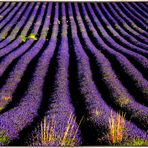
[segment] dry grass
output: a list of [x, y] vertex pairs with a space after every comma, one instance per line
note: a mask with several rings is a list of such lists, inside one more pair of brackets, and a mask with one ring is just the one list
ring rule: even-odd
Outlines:
[[5, 145], [9, 144], [10, 143], [10, 139], [7, 135], [6, 137], [6, 131], [2, 130], [0, 130], [0, 143], [4, 144]]
[[125, 127], [125, 118], [124, 120], [125, 114], [121, 113], [118, 113], [117, 116], [113, 116], [112, 112], [111, 110], [111, 115], [109, 119], [109, 142], [110, 140], [111, 144], [114, 144], [122, 142], [123, 138], [123, 135]]
[[123, 145], [126, 146], [148, 146], [148, 140], [135, 138], [136, 139], [130, 139]]
[[12, 99], [11, 96], [6, 96], [2, 99], [5, 101], [10, 101]]
[[47, 123], [47, 121], [45, 117], [43, 121], [41, 124], [41, 142], [43, 146], [51, 146], [55, 145], [62, 146], [73, 146], [77, 145], [78, 141], [76, 137], [76, 136], [78, 132], [78, 130], [83, 119], [83, 118], [81, 119], [77, 128], [75, 130], [74, 125], [74, 123], [76, 123], [76, 117], [71, 113], [68, 120], [66, 127], [62, 127], [65, 128], [64, 134], [65, 135], [61, 136], [55, 132], [56, 125], [55, 118], [54, 120], [55, 116], [52, 120], [51, 123]]
[[5, 107], [12, 99], [12, 97], [8, 96], [3, 97], [0, 101], [0, 111], [2, 111]]
[[131, 103], [132, 103], [132, 100], [130, 98], [126, 97], [122, 97], [118, 99], [118, 100], [120, 107], [122, 107]]
[[42, 123], [41, 121], [41, 142], [43, 146], [45, 146], [52, 145], [54, 141], [54, 129], [55, 123], [54, 125], [54, 121], [52, 118], [51, 125], [48, 124], [46, 119], [45, 117]]

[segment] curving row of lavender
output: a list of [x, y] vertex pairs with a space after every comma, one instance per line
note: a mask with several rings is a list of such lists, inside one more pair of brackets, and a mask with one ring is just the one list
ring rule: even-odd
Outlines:
[[[121, 145], [125, 143], [127, 139], [137, 139], [148, 140], [148, 11], [148, 7], [147, 3], [126, 3], [62, 3], [40, 2], [0, 2], [0, 145], [21, 145], [42, 146], [41, 131], [40, 126], [46, 118], [46, 124], [50, 123], [54, 118], [55, 124], [54, 133], [55, 137], [66, 137], [65, 132], [67, 129], [67, 123], [70, 122], [69, 116], [72, 114], [77, 119], [72, 121], [72, 130], [69, 137], [69, 140], [74, 133], [76, 141], [72, 144], [76, 146], [83, 145], [94, 145], [111, 144], [107, 141], [110, 130], [109, 125], [109, 119], [111, 115], [117, 116], [119, 111], [125, 114], [125, 129]], [[65, 139], [61, 141], [56, 139], [46, 144], [46, 146], [63, 146]], [[83, 120], [80, 126], [79, 123], [83, 116]], [[65, 144], [71, 146], [69, 141]]]

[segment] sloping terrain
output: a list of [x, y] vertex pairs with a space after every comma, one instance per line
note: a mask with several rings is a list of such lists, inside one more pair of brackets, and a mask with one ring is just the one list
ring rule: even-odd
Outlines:
[[104, 3], [67, 3], [35, 2], [0, 2], [0, 145], [17, 145], [21, 146], [25, 145], [36, 146], [66, 146], [95, 145], [148, 145], [148, 2]]

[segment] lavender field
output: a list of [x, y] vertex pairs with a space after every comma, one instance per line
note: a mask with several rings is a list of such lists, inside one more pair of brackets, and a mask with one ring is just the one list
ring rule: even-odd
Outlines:
[[62, 2], [0, 2], [0, 146], [103, 146], [101, 145], [111, 146], [115, 145], [122, 146], [148, 146], [148, 2], [107, 2], [93, 3]]

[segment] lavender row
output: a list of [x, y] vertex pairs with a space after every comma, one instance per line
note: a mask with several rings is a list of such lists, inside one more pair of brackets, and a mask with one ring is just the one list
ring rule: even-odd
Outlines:
[[[17, 13], [18, 11], [21, 11], [21, 9], [24, 6], [20, 3], [11, 11], [10, 15], [8, 15], [8, 17], [3, 21], [0, 23], [0, 29], [3, 28], [5, 26], [5, 24], [7, 24], [10, 21], [10, 22], [12, 21], [15, 20], [14, 22], [16, 22], [16, 20], [15, 17], [12, 16]], [[18, 18], [18, 16], [16, 18]], [[10, 21], [10, 20], [12, 20]], [[26, 4], [25, 4], [26, 5]], [[13, 18], [12, 17], [13, 17]]]
[[52, 3], [49, 3], [49, 4], [46, 15], [46, 20], [48, 20], [44, 22], [43, 26], [44, 30], [41, 31], [41, 33], [40, 37], [46, 39], [48, 31], [49, 31], [50, 27], [49, 28], [50, 24], [51, 20], [50, 21], [51, 17], [50, 18], [51, 14], [51, 11], [53, 6]]
[[[25, 25], [27, 17], [29, 14], [31, 10], [33, 3], [31, 3], [30, 6], [27, 6], [26, 12], [22, 18], [19, 22], [18, 21], [16, 25], [15, 23], [15, 27], [11, 31], [8, 37], [0, 43], [0, 47], [1, 49], [5, 47], [7, 48], [7, 51], [10, 46], [12, 48], [14, 45], [16, 49], [17, 45], [18, 46], [21, 41], [20, 39], [16, 38], [17, 34], [20, 30], [23, 25], [25, 28]], [[7, 44], [14, 40], [15, 38], [16, 41], [12, 43], [7, 46]], [[19, 44], [16, 44], [17, 43]]]
[[[142, 10], [147, 14], [148, 14], [147, 12], [147, 8], [144, 4], [144, 3], [139, 2], [139, 4], [138, 2], [139, 6], [141, 9]], [[138, 5], [136, 3], [133, 4]]]
[[[77, 64], [77, 69], [78, 85], [80, 92], [83, 97], [83, 102], [85, 103], [87, 115], [86, 115], [96, 128], [97, 131], [98, 129], [98, 134], [100, 133], [104, 131], [108, 130], [108, 120], [110, 115], [110, 111], [112, 110], [106, 103], [99, 92], [98, 91], [93, 80], [92, 75], [90, 68], [89, 60], [82, 47], [79, 39], [77, 35], [77, 30], [73, 17], [71, 8], [69, 5], [69, 12], [71, 17], [70, 20], [72, 36], [74, 50], [76, 62]], [[102, 55], [97, 59], [101, 61], [101, 57], [103, 61], [105, 57], [100, 53], [102, 52], [96, 52], [97, 50], [92, 44], [88, 37], [84, 26], [83, 23], [80, 23], [81, 21], [80, 17], [77, 21], [79, 22], [79, 27], [83, 30], [80, 34], [82, 34], [85, 44], [84, 46], [95, 56]], [[127, 121], [126, 120], [126, 124], [128, 131], [128, 136], [131, 137], [137, 136], [138, 137], [142, 135], [142, 134], [145, 135], [144, 132], [139, 129], [133, 124], [132, 124]], [[78, 11], [76, 11], [77, 15], [78, 17]], [[117, 115], [115, 114], [117, 113], [113, 112], [114, 115]], [[103, 130], [100, 132], [99, 131], [99, 130]], [[103, 64], [102, 68], [104, 66]]]
[[[33, 13], [32, 11], [30, 18], [29, 16], [29, 20], [25, 23], [25, 28], [22, 30], [21, 35], [26, 36], [27, 34], [27, 33], [31, 27], [34, 21], [36, 16], [39, 9], [39, 5], [42, 3], [38, 2], [37, 2], [33, 10]], [[32, 26], [35, 27], [35, 25]], [[36, 34], [35, 33], [35, 35], [36, 35]]]
[[[34, 57], [38, 54], [41, 49], [41, 46], [42, 48], [44, 42], [43, 40], [39, 40], [36, 45], [29, 50], [26, 54], [21, 57], [18, 62], [10, 73], [7, 79], [5, 84], [0, 90], [1, 94], [0, 92], [1, 107], [2, 109], [5, 108], [6, 105], [11, 101], [12, 101], [12, 96], [14, 92], [17, 87], [18, 83], [19, 84], [28, 65]], [[5, 98], [10, 98], [8, 99]]]
[[[106, 59], [105, 61], [105, 58], [103, 59], [104, 56], [102, 55], [96, 58], [97, 63], [96, 64], [98, 65], [98, 69], [101, 73], [102, 75], [102, 79], [103, 79], [105, 84], [108, 89], [110, 94], [112, 97], [112, 102], [118, 106], [121, 110], [125, 110], [128, 115], [133, 116], [132, 118], [137, 120], [143, 127], [144, 128], [148, 126], [147, 121], [148, 116], [147, 115], [147, 111], [148, 111], [147, 107], [144, 106], [139, 104], [140, 103], [135, 102], [134, 97], [129, 94], [127, 89], [123, 86], [119, 80], [111, 67], [111, 65], [109, 61]], [[102, 45], [102, 48], [106, 48], [106, 47], [103, 41], [99, 41], [102, 39], [98, 38], [99, 45], [103, 44]], [[76, 8], [76, 12], [78, 11], [78, 7], [74, 7]], [[77, 16], [78, 19], [82, 18], [79, 16]], [[93, 30], [94, 29], [92, 27], [91, 30]], [[83, 8], [83, 12], [85, 12], [84, 10]], [[93, 33], [95, 31], [92, 31], [92, 32]], [[142, 113], [140, 112], [143, 111]], [[136, 114], [138, 115], [135, 115]], [[142, 121], [144, 122], [141, 122]]]
[[[122, 12], [120, 10], [116, 4], [114, 2], [111, 6], [111, 4], [107, 4], [110, 5], [110, 9], [111, 7], [115, 8], [111, 10], [114, 12], [114, 15], [118, 21], [122, 23], [124, 28], [134, 36], [140, 40], [141, 42], [141, 38], [143, 42], [146, 43], [147, 43], [147, 38], [145, 37], [139, 32], [137, 31], [140, 30], [141, 32], [141, 28], [137, 27], [138, 26], [134, 24], [130, 26], [129, 24], [132, 22], [127, 23], [124, 18], [127, 16]], [[129, 19], [128, 21], [130, 21]]]
[[[28, 42], [28, 41], [20, 47], [19, 48], [17, 48], [17, 50], [15, 51], [10, 55], [8, 57], [5, 58], [10, 60], [5, 60], [5, 62], [2, 62], [6, 64], [7, 63], [8, 66], [11, 60], [12, 61], [12, 58], [14, 59], [20, 55], [33, 43], [33, 40], [31, 40]], [[8, 47], [11, 47], [12, 48], [13, 47], [13, 44], [15, 45], [16, 48], [19, 45], [19, 42], [18, 42], [21, 39], [18, 37], [18, 39], [16, 39], [16, 41], [14, 41], [13, 43], [6, 47], [7, 48], [7, 52], [8, 52]], [[48, 26], [49, 23], [49, 20], [46, 19], [46, 22], [44, 24], [45, 27], [43, 27], [44, 28], [44, 30], [42, 30], [42, 32], [46, 31], [46, 34], [48, 30], [46, 29], [47, 27], [46, 26]], [[28, 13], [27, 13], [27, 16], [29, 14], [29, 11], [31, 9], [31, 6], [30, 6], [30, 9], [29, 9], [29, 7], [28, 8], [29, 10], [27, 11]], [[25, 23], [25, 20], [23, 20], [22, 22], [19, 23]], [[50, 15], [51, 13], [47, 12], [47, 16], [49, 14]], [[38, 32], [39, 28], [36, 28], [36, 30]], [[18, 44], [15, 44], [15, 42], [17, 42]], [[38, 19], [41, 20], [41, 18]], [[20, 24], [20, 25], [23, 25], [23, 24]], [[50, 6], [49, 9], [50, 9]], [[47, 25], [45, 26], [45, 25]], [[10, 58], [10, 57], [12, 57]], [[51, 5], [50, 5], [51, 6]], [[49, 10], [48, 10], [49, 11]], [[45, 33], [44, 33], [45, 34]], [[4, 67], [4, 66], [3, 67]]]
[[33, 40], [29, 40], [31, 41], [27, 41], [26, 44], [22, 45], [21, 47], [17, 48], [18, 49], [12, 52], [7, 56], [3, 59], [2, 60], [0, 63], [0, 68], [1, 66], [0, 71], [0, 78], [2, 76], [9, 65], [17, 58], [22, 55], [24, 54], [22, 53], [24, 53], [30, 48], [32, 43], [33, 43]]
[[146, 18], [139, 13], [138, 14], [137, 8], [135, 11], [134, 7], [133, 7], [128, 3], [124, 3], [126, 4], [122, 4], [127, 8], [129, 8], [128, 11], [129, 9], [130, 13], [133, 17], [134, 18], [136, 19], [139, 24], [139, 22], [142, 23], [145, 27], [146, 30], [147, 26], [147, 21], [146, 23], [147, 19]]
[[[139, 51], [143, 52], [142, 51], [144, 52], [146, 50], [142, 49], [145, 47], [140, 47], [140, 48], [132, 44], [123, 38], [115, 31], [114, 26], [113, 28], [111, 24], [110, 26], [110, 22], [107, 20], [110, 19], [111, 21], [111, 23], [113, 18], [111, 18], [111, 16], [109, 12], [107, 11], [106, 7], [102, 4], [101, 6], [103, 10], [104, 10], [107, 15], [107, 19], [106, 20], [103, 14], [103, 12], [102, 14], [100, 10], [100, 15], [104, 17], [103, 21], [106, 21], [104, 22], [107, 26], [107, 28], [113, 35], [114, 36], [119, 40], [120, 40], [120, 42], [124, 43], [122, 44], [129, 46], [127, 47], [131, 47], [129, 48], [134, 51], [134, 50], [137, 51], [141, 52]], [[119, 25], [115, 24], [115, 26], [117, 29]], [[146, 49], [148, 49], [148, 46], [146, 46]], [[99, 13], [99, 8], [98, 11]], [[139, 44], [139, 41], [138, 42]]]
[[130, 19], [126, 18], [126, 16], [114, 2], [112, 5], [109, 4], [107, 5], [111, 5], [109, 6], [114, 8], [115, 9], [111, 9], [114, 11], [112, 12], [117, 11], [119, 15], [117, 15], [117, 19], [119, 16], [119, 18], [123, 23], [123, 27], [131, 33], [132, 33], [132, 35], [136, 36], [138, 38], [139, 35], [140, 37], [141, 38], [145, 40], [146, 38], [142, 33], [143, 31], [140, 27], [136, 26], [138, 25], [136, 24], [132, 21]]
[[[147, 14], [141, 9], [140, 9], [139, 5], [135, 5], [135, 3], [130, 3], [132, 4], [129, 3], [125, 4], [129, 6], [127, 7], [130, 8], [131, 12], [134, 12], [132, 13], [136, 15], [134, 16], [138, 16], [136, 17], [140, 19], [146, 24], [147, 24], [147, 18], [146, 20], [147, 16], [146, 17]], [[135, 7], [136, 7], [136, 8], [135, 9]], [[135, 12], [135, 10], [136, 10], [136, 11]], [[140, 12], [140, 10], [141, 10], [141, 11]]]
[[[144, 12], [146, 16], [147, 15], [148, 15], [146, 7], [147, 6], [143, 3], [139, 2], [138, 4], [140, 4], [138, 6], [140, 10]], [[135, 3], [133, 4], [137, 6], [137, 4]]]
[[7, 13], [5, 12], [7, 14], [1, 14], [2, 17], [0, 18], [2, 18], [0, 22], [1, 26], [0, 28], [2, 28], [6, 25], [4, 24], [8, 24], [6, 23], [8, 22], [12, 19], [14, 19], [12, 16], [17, 12], [21, 10], [21, 7], [24, 6], [20, 4], [22, 3], [18, 3], [17, 6], [16, 4], [14, 8], [14, 5], [11, 5], [7, 8], [9, 8], [9, 12], [7, 9], [8, 12]]
[[139, 26], [137, 30], [138, 31], [145, 36], [147, 34], [145, 29], [146, 27], [146, 25], [140, 20], [135, 17], [121, 2], [119, 5], [117, 5], [121, 12], [122, 11], [124, 13], [126, 11], [128, 15], [128, 19], [127, 16], [125, 19], [131, 23], [133, 23], [134, 25], [134, 23], [138, 25]]
[[[66, 147], [67, 142], [65, 143], [62, 142], [62, 138], [64, 136], [67, 125], [67, 123], [69, 119], [69, 115], [72, 114], [74, 115], [75, 114], [74, 109], [71, 103], [71, 100], [69, 92], [68, 72], [69, 62], [68, 46], [67, 29], [66, 19], [65, 13], [65, 8], [63, 3], [62, 5], [62, 17], [63, 19], [62, 24], [62, 28], [60, 44], [55, 58], [56, 62], [56, 69], [57, 69], [54, 77], [53, 88], [52, 92], [49, 99], [49, 102], [51, 102], [48, 106], [48, 110], [45, 115], [43, 121], [46, 117], [47, 123], [48, 124], [50, 124], [53, 118], [55, 123], [54, 135], [55, 139], [49, 143], [46, 144], [46, 146], [61, 146], [64, 144]], [[75, 120], [71, 122], [73, 127], [72, 131], [71, 131], [74, 136], [74, 132], [77, 130], [78, 126]], [[41, 133], [40, 134], [40, 129], [34, 129], [36, 130], [32, 132], [37, 136], [34, 137], [38, 137]], [[78, 135], [76, 133], [76, 137], [78, 140], [76, 144], [75, 142], [75, 145], [79, 145], [80, 143], [80, 139]], [[57, 35], [58, 31], [56, 31], [54, 36], [54, 40], [57, 39]], [[43, 145], [42, 141], [40, 144], [38, 143], [34, 143], [34, 145], [40, 145], [44, 146]], [[58, 25], [58, 20], [54, 19], [55, 23], [53, 23]], [[54, 140], [57, 139], [58, 139], [58, 137], [61, 137], [59, 140]], [[56, 9], [57, 8], [60, 6], [56, 5]], [[55, 45], [50, 47], [54, 47], [55, 49]], [[68, 134], [68, 138], [72, 138], [69, 136]], [[68, 133], [69, 135], [69, 130]]]
[[[107, 50], [111, 55], [112, 56], [116, 58], [121, 67], [128, 76], [132, 81], [133, 83], [134, 81], [134, 86], [135, 86], [142, 92], [144, 97], [143, 96], [144, 102], [147, 102], [148, 104], [148, 96], [147, 92], [148, 84], [147, 80], [145, 80], [140, 72], [130, 63], [126, 57], [110, 48], [107, 46], [104, 48], [102, 49], [107, 49]], [[93, 17], [94, 19], [95, 17], [95, 16], [91, 8], [91, 7], [88, 6], [91, 12], [91, 14]], [[104, 33], [105, 32], [104, 34], [105, 35], [106, 32], [107, 35], [107, 33], [104, 29]]]
[[[126, 9], [126, 7], [120, 3], [119, 5], [116, 6], [120, 9], [120, 11], [122, 11], [124, 13], [125, 12], [125, 9], [127, 11], [127, 14], [129, 14], [129, 18], [124, 18], [129, 21], [130, 23], [134, 23], [135, 22], [138, 25], [137, 22], [139, 23], [141, 23], [139, 24], [140, 25], [137, 29], [138, 32], [143, 33], [144, 36], [145, 30], [143, 30], [144, 24], [142, 23], [142, 21], [138, 20], [135, 16], [133, 16], [133, 14], [129, 10]], [[125, 16], [126, 16], [126, 13]], [[138, 28], [140, 28], [138, 29]], [[141, 25], [140, 24], [141, 24]], [[134, 27], [134, 26], [133, 27]], [[136, 29], [136, 28], [135, 28]]]
[[[14, 139], [19, 138], [19, 134], [26, 126], [30, 124], [37, 115], [37, 112], [40, 106], [42, 96], [42, 92], [43, 82], [47, 69], [47, 63], [44, 61], [42, 60], [48, 60], [46, 59], [42, 59], [41, 57], [41, 59], [37, 65], [37, 67], [34, 73], [32, 80], [31, 80], [27, 89], [25, 93], [21, 99], [21, 101], [18, 105], [1, 115], [0, 123], [0, 127], [4, 132], [5, 130], [6, 134], [5, 136], [9, 137], [11, 140]], [[23, 73], [24, 71], [24, 67], [19, 67], [20, 71], [21, 69]], [[35, 49], [36, 48], [32, 49], [35, 50], [38, 52], [37, 48]], [[30, 59], [29, 58], [28, 56], [27, 59], [23, 59], [26, 60]], [[20, 75], [14, 75], [18, 77]], [[33, 57], [35, 55], [32, 55], [32, 59]], [[1, 143], [2, 145], [6, 143]], [[41, 46], [42, 46], [41, 42], [40, 45]], [[14, 82], [14, 78], [12, 78], [13, 80]], [[39, 40], [38, 42], [40, 42]], [[20, 66], [22, 66], [21, 64]], [[19, 72], [18, 70], [17, 72]]]
[[[48, 72], [48, 66], [53, 55], [56, 45], [56, 40], [52, 38], [48, 46], [43, 53], [40, 58], [37, 64], [34, 74], [27, 91], [26, 92], [24, 96], [21, 100], [21, 102], [18, 106], [11, 110], [9, 110], [9, 114], [6, 113], [2, 115], [2, 117], [0, 121], [1, 124], [0, 125], [3, 130], [7, 131], [7, 135], [11, 140], [15, 139], [19, 137], [19, 132], [25, 128], [23, 127], [25, 127], [30, 124], [37, 115], [37, 111], [39, 108], [43, 95], [42, 91], [45, 77], [47, 72]], [[56, 23], [53, 28], [52, 36], [54, 33], [54, 35], [57, 34], [58, 25]], [[9, 116], [9, 115], [13, 116], [11, 123], [11, 128], [9, 128], [9, 123], [5, 121], [8, 117], [8, 121], [10, 119]], [[24, 120], [14, 120], [17, 118], [21, 118]], [[56, 15], [57, 15], [58, 11], [55, 11]], [[15, 131], [12, 129], [16, 129]], [[17, 114], [18, 116], [15, 115]]]
[[[144, 56], [140, 55], [139, 54], [132, 51], [128, 50], [125, 48], [116, 43], [115, 41], [110, 38], [108, 39], [106, 36], [105, 40], [111, 43], [111, 44], [114, 49], [115, 50], [123, 54], [123, 55], [127, 55], [126, 56], [136, 60], [141, 66], [142, 67], [147, 71], [148, 63], [147, 57], [146, 59]], [[89, 29], [92, 33], [92, 34], [95, 39], [95, 40], [99, 42], [100, 38], [100, 36], [98, 35], [96, 30], [93, 26], [91, 22], [88, 18], [89, 17], [85, 17], [85, 21], [87, 22], [86, 24], [89, 28]], [[85, 7], [82, 7], [84, 11], [85, 9]], [[100, 45], [100, 43], [98, 43], [98, 48]]]
[[[7, 9], [9, 5], [9, 3], [5, 3], [4, 5], [2, 2], [0, 10], [0, 15], [1, 15], [3, 11]], [[3, 17], [0, 18], [1, 20]]]
[[[68, 4], [68, 9], [70, 21], [70, 26], [72, 38], [72, 42], [74, 50], [74, 57], [77, 69], [77, 76], [76, 74], [77, 79], [78, 89], [80, 92], [80, 96], [79, 101], [83, 101], [83, 103], [86, 107], [85, 111], [84, 116], [91, 120], [91, 123], [92, 121], [94, 126], [95, 124], [96, 129], [107, 129], [107, 122], [106, 118], [109, 114], [110, 110], [109, 109], [105, 103], [100, 93], [98, 92], [96, 87], [92, 79], [92, 76], [90, 68], [89, 60], [87, 56], [83, 50], [83, 47], [82, 47], [79, 39], [78, 36], [76, 25], [74, 21], [73, 14], [71, 6], [71, 4]], [[96, 111], [99, 115], [98, 117], [96, 113]], [[81, 30], [85, 31], [84, 28]], [[100, 131], [103, 132], [103, 131], [104, 130]]]
[[[114, 29], [117, 30], [117, 34], [118, 34], [124, 37], [124, 39], [126, 39], [131, 40], [129, 41], [133, 43], [131, 44], [135, 44], [137, 46], [142, 47], [147, 49], [148, 48], [147, 44], [142, 43], [141, 41], [137, 39], [126, 31], [127, 30], [123, 30], [125, 29], [121, 26], [120, 25], [119, 23], [111, 13], [109, 13], [109, 8], [108, 11], [106, 11], [108, 15], [108, 22], [109, 20], [112, 25], [113, 27], [114, 25]], [[112, 10], [113, 9], [114, 10], [109, 4], [108, 7]], [[100, 9], [99, 11], [101, 11]]]
[[14, 6], [13, 2], [9, 7], [6, 7], [8, 8], [4, 10], [1, 14], [3, 17], [2, 21], [1, 19], [0, 22], [0, 24], [3, 20], [4, 19], [8, 19], [6, 18], [10, 15], [7, 15], [12, 11], [15, 6], [17, 6], [17, 4]]
[[17, 22], [15, 25], [15, 26], [7, 38], [8, 41], [10, 42], [14, 40], [15, 39], [16, 39], [18, 33], [23, 26], [25, 26], [25, 24], [29, 15], [31, 14], [31, 9], [32, 9], [34, 4], [33, 3], [29, 3], [31, 4], [29, 5], [25, 8], [25, 11], [21, 19], [18, 21]]
[[[15, 41], [11, 44], [5, 47], [1, 50], [0, 51], [0, 57], [3, 56], [8, 53], [14, 50], [14, 48], [15, 50], [17, 46], [18, 48], [19, 43], [23, 41], [22, 40], [21, 37], [17, 37], [19, 38], [16, 38], [16, 40], [13, 40]], [[29, 31], [32, 24], [34, 20], [37, 13], [37, 9], [34, 9], [31, 16], [27, 22], [26, 24], [25, 22], [25, 25], [21, 33], [21, 35], [22, 35], [26, 36], [28, 31]]]
[[[5, 40], [8, 35], [8, 34], [11, 30], [12, 25], [13, 27], [13, 22], [15, 24], [19, 18], [20, 16], [20, 15], [19, 13], [16, 17], [10, 18], [8, 18], [13, 20], [11, 22], [9, 19], [9, 21], [5, 23], [5, 21], [2, 22], [1, 26], [2, 30], [1, 28], [1, 34], [0, 41], [1, 41]], [[12, 12], [13, 16], [18, 10], [19, 11], [20, 8], [21, 10], [20, 9], [21, 13], [23, 10], [23, 6], [22, 5], [20, 5], [14, 9], [14, 14]], [[25, 7], [25, 4], [24, 6]]]
[[[139, 17], [144, 19], [145, 21], [145, 23], [147, 23], [146, 20], [147, 17], [148, 19], [148, 14], [146, 13], [144, 13], [146, 12], [142, 10], [139, 6], [140, 5], [136, 5], [136, 3], [131, 3], [130, 7]], [[130, 4], [128, 3], [127, 3], [128, 5]], [[136, 10], [137, 10], [137, 11], [136, 12]]]
[[[45, 8], [47, 4], [46, 2], [44, 3], [43, 3], [40, 14], [39, 15], [36, 22], [37, 25], [35, 25], [31, 32], [33, 34], [37, 35], [37, 31], [39, 28], [40, 27], [42, 21], [41, 21], [43, 18], [44, 13], [43, 13], [45, 10]], [[38, 25], [39, 23], [40, 25]]]
[[121, 45], [119, 44], [112, 39], [112, 36], [116, 36], [114, 37], [117, 37], [115, 38], [122, 42], [122, 44], [126, 45], [128, 49], [129, 46], [131, 50], [141, 53], [145, 55], [148, 54], [148, 53], [147, 51], [142, 49], [143, 48], [138, 48], [138, 47], [128, 42], [121, 37], [114, 29], [110, 24], [106, 18], [104, 16], [102, 12], [101, 14], [101, 10], [100, 12], [98, 8], [97, 10], [98, 14], [104, 18], [103, 21], [106, 25], [108, 30], [109, 30], [112, 35], [111, 37], [110, 35], [109, 37], [109, 35], [105, 29], [104, 28], [102, 24], [101, 25], [101, 21], [99, 21], [94, 13], [92, 8], [91, 8], [89, 4], [88, 5], [89, 9], [91, 9], [91, 16], [92, 14], [94, 19], [95, 17], [95, 22], [94, 22], [96, 25], [98, 30], [102, 33], [104, 34], [102, 35], [106, 38], [107, 38], [108, 41], [114, 43], [112, 44], [117, 43], [115, 44]]
[[[45, 41], [45, 39], [39, 39], [37, 43], [31, 48], [30, 49], [30, 50], [21, 57], [13, 69], [10, 73], [6, 81], [6, 83], [1, 89], [1, 104], [2, 110], [11, 100], [12, 102], [12, 96], [14, 92], [17, 87], [17, 86], [21, 80], [22, 77], [28, 65], [31, 61], [39, 52], [43, 46], [43, 45]], [[42, 8], [42, 12], [41, 14], [45, 12], [43, 10]], [[8, 98], [7, 97], [11, 99], [6, 99], [4, 98]], [[43, 27], [42, 29], [44, 29]]]

